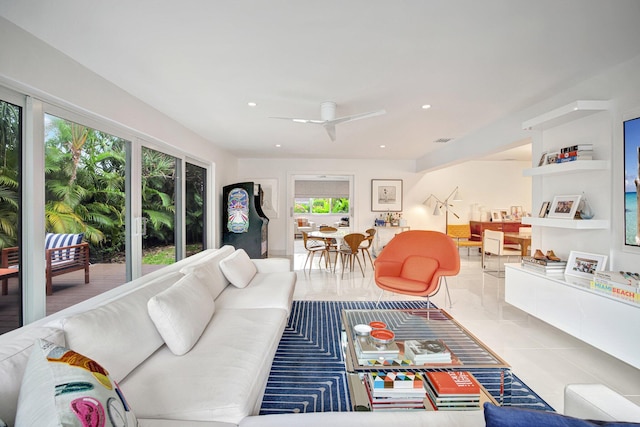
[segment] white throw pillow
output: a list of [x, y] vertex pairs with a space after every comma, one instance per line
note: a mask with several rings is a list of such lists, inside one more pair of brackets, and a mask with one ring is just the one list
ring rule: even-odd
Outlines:
[[148, 312], [158, 331], [173, 354], [182, 355], [188, 352], [196, 343], [213, 315], [215, 308], [215, 303], [206, 285], [194, 274], [188, 274], [166, 290], [151, 298], [148, 302]]
[[201, 280], [207, 285], [214, 299], [215, 300], [229, 284], [228, 280], [222, 272], [219, 265], [220, 261], [234, 252], [235, 248], [229, 245], [225, 245], [202, 258], [199, 259], [195, 262], [190, 263], [183, 267], [180, 272], [185, 275], [192, 273], [196, 273]]
[[137, 425], [137, 421], [117, 385], [109, 376], [108, 372], [95, 361], [64, 347], [39, 339], [35, 345], [28, 361], [19, 396], [15, 427], [56, 427], [63, 426], [67, 427], [103, 426], [116, 427]]
[[229, 281], [235, 286], [239, 288], [244, 288], [249, 284], [257, 272], [256, 266], [251, 260], [246, 252], [242, 249], [238, 249], [232, 254], [220, 261], [220, 268]]

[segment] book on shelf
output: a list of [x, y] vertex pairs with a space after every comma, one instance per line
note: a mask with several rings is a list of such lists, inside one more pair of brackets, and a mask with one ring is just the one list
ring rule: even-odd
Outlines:
[[562, 267], [562, 268], [566, 267], [567, 262], [562, 260], [558, 261], [551, 260], [547, 259], [537, 259], [531, 256], [523, 256], [521, 260], [523, 264], [525, 263], [539, 265], [543, 266], [558, 267]]
[[555, 275], [563, 275], [565, 271], [565, 267], [557, 268], [553, 267], [553, 268], [532, 264], [528, 264], [522, 263], [522, 267], [527, 270], [534, 271], [538, 273], [544, 274]]
[[593, 151], [593, 144], [576, 144], [578, 145], [574, 145], [561, 148], [560, 153], [578, 152], [581, 151]]
[[588, 160], [593, 160], [593, 157], [590, 155], [577, 155], [573, 156], [563, 157], [558, 157], [556, 163], [564, 163], [573, 161]]
[[404, 356], [410, 359], [416, 364], [441, 363], [452, 363], [452, 356], [450, 351], [443, 341], [440, 339], [427, 340], [429, 339], [424, 339], [420, 340], [404, 340]]
[[593, 278], [598, 279], [606, 280], [612, 282], [630, 285], [640, 286], [640, 276], [636, 273], [629, 273], [613, 271], [596, 271]]
[[594, 277], [594, 279], [590, 281], [590, 288], [604, 293], [613, 297], [640, 304], [640, 289], [638, 286], [609, 281], [605, 279]]

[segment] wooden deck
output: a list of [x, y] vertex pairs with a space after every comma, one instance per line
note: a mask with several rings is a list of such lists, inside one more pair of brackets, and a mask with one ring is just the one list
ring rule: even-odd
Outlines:
[[[125, 283], [125, 264], [92, 264], [90, 268], [90, 283], [84, 284], [84, 271], [77, 271], [58, 276], [53, 278], [53, 295], [47, 297], [47, 315], [51, 314], [104, 292]], [[18, 278], [11, 278], [9, 282], [8, 295], [0, 295], [0, 334], [19, 327], [19, 315]], [[142, 270], [145, 274], [163, 267], [159, 265], [144, 265]]]

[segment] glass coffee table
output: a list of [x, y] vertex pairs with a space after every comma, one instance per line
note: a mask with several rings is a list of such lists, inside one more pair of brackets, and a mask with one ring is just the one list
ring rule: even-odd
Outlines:
[[[501, 358], [451, 317], [447, 312], [441, 309], [390, 309], [385, 310], [342, 310], [342, 341], [351, 400], [354, 410], [370, 410], [369, 400], [363, 381], [364, 374], [368, 372], [390, 372], [465, 371], [471, 372], [481, 385], [488, 400], [500, 405], [510, 404], [512, 375], [510, 366]], [[438, 362], [416, 363], [405, 354], [405, 341], [414, 340], [443, 343], [447, 350], [451, 355], [450, 361]], [[393, 332], [395, 336], [392, 342], [385, 344], [373, 341], [363, 325], [368, 325], [373, 322], [380, 322], [382, 327]], [[415, 348], [409, 343], [410, 348]]]

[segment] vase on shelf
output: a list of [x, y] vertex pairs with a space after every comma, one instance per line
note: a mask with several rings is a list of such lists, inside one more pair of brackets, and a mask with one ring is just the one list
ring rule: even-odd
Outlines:
[[583, 192], [583, 194], [578, 207], [578, 213], [581, 219], [585, 219], [586, 220], [591, 219], [593, 218], [595, 214], [588, 201], [586, 197]]

